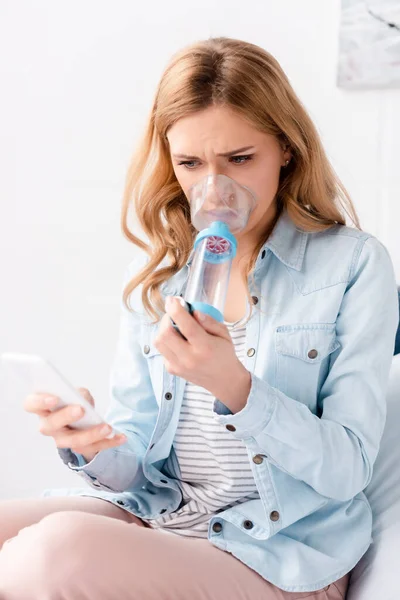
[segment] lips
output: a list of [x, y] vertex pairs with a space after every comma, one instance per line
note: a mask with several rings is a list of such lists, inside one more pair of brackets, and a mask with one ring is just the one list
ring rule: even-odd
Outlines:
[[226, 216], [231, 215], [233, 211], [215, 210], [210, 210], [212, 211], [207, 211], [208, 214], [215, 216], [222, 217]]

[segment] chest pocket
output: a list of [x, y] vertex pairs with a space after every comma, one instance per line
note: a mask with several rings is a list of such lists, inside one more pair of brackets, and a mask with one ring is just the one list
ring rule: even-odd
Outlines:
[[304, 324], [280, 326], [276, 329], [275, 338], [276, 362], [276, 387], [290, 397], [308, 405], [312, 412], [316, 413], [318, 394], [329, 370], [329, 357], [340, 345], [336, 336], [336, 324], [308, 323]]

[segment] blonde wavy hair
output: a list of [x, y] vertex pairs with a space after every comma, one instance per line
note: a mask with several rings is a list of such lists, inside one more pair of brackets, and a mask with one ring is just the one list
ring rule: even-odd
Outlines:
[[[270, 234], [282, 209], [286, 208], [296, 226], [310, 232], [322, 231], [336, 224], [346, 225], [346, 214], [356, 227], [360, 229], [359, 221], [350, 197], [329, 163], [316, 128], [291, 86], [277, 60], [265, 50], [251, 43], [224, 37], [219, 37], [197, 42], [181, 50], [172, 57], [160, 80], [142, 141], [138, 146], [128, 169], [122, 207], [121, 224], [124, 237], [149, 254], [147, 265], [125, 286], [122, 302], [132, 311], [128, 303], [129, 294], [142, 283], [141, 297], [144, 309], [157, 322], [165, 309], [159, 287], [164, 282], [185, 266], [194, 243], [197, 232], [191, 223], [189, 203], [175, 176], [166, 135], [170, 127], [179, 119], [213, 105], [229, 106], [263, 132], [274, 135], [290, 147], [292, 158], [288, 167], [282, 170], [276, 200], [278, 209], [275, 221], [258, 242], [242, 273], [245, 283], [253, 269], [260, 250]], [[150, 241], [149, 245], [133, 234], [128, 225], [129, 208], [134, 210], [140, 226]], [[168, 266], [156, 269], [166, 257]]]

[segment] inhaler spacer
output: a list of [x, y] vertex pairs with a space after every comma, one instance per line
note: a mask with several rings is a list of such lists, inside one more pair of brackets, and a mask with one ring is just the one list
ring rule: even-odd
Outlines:
[[[249, 188], [222, 174], [208, 176], [191, 187], [188, 194], [190, 204], [192, 224], [198, 231], [194, 244], [193, 256], [185, 292], [180, 300], [183, 307], [191, 314], [197, 309], [222, 323], [232, 262], [236, 254], [237, 242], [234, 234], [245, 229], [250, 216], [256, 205], [256, 196]], [[180, 334], [177, 324], [171, 319], [173, 325]]]

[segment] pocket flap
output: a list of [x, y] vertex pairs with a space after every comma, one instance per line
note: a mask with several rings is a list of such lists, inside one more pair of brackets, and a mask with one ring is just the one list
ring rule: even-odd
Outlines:
[[152, 345], [146, 344], [145, 343], [142, 347], [142, 351], [143, 355], [147, 358], [150, 358], [154, 356], [162, 354]]
[[317, 324], [305, 324], [280, 326], [276, 330], [276, 351], [278, 354], [292, 356], [309, 363], [316, 363], [320, 362], [340, 346], [336, 336], [336, 324]]
[[142, 337], [142, 353], [146, 358], [150, 358], [156, 355], [161, 355], [160, 351], [156, 348], [154, 344], [154, 340], [157, 334], [159, 324], [154, 324], [150, 325], [145, 325]]

